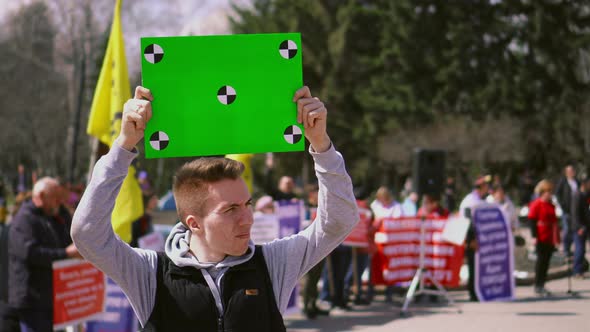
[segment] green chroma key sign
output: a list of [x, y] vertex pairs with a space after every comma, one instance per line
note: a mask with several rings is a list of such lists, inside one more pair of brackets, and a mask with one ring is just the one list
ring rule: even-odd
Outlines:
[[303, 128], [296, 120], [296, 104], [292, 101], [295, 91], [303, 86], [302, 73], [301, 38], [299, 33], [172, 37], [141, 37], [142, 61], [142, 85], [151, 90], [154, 96], [152, 105], [153, 115], [145, 130], [145, 154], [147, 158], [202, 156], [236, 153], [254, 153], [300, 151], [304, 150]]

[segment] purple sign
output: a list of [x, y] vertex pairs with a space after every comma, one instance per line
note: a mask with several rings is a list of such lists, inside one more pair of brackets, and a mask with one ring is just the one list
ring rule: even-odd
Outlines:
[[278, 207], [277, 212], [278, 217], [280, 226], [279, 229], [279, 238], [286, 237], [295, 234], [299, 232], [304, 214], [302, 201], [298, 200], [282, 200], [277, 202]]
[[101, 319], [93, 321], [88, 321], [86, 324], [86, 332], [132, 332], [138, 330], [138, 323], [131, 306], [125, 295], [119, 286], [111, 279], [107, 277], [107, 287], [106, 310], [102, 315]]
[[499, 206], [490, 204], [483, 204], [475, 207], [472, 215], [475, 228], [478, 247], [475, 258], [475, 290], [480, 301], [484, 302], [489, 301], [493, 301], [510, 300], [514, 299], [515, 289], [515, 283], [513, 275], [514, 268], [513, 239], [510, 228]]

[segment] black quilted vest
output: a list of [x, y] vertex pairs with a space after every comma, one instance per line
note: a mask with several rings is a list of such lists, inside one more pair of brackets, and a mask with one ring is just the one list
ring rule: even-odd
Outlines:
[[157, 331], [161, 332], [184, 331], [205, 331], [209, 332], [216, 331], [236, 332], [243, 331], [286, 331], [283, 320], [276, 303], [266, 263], [260, 246], [256, 246], [255, 254], [249, 261], [229, 268], [223, 277], [221, 287], [221, 294], [224, 310], [223, 316], [219, 315], [214, 298], [201, 272], [193, 267], [178, 267], [163, 253], [158, 253], [157, 286], [155, 305], [146, 326], [142, 331]]

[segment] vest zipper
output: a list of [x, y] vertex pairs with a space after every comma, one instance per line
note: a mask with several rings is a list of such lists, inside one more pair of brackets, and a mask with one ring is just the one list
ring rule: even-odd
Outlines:
[[223, 332], [224, 331], [223, 322], [223, 318], [224, 317], [220, 316], [218, 318], [218, 330], [219, 332]]

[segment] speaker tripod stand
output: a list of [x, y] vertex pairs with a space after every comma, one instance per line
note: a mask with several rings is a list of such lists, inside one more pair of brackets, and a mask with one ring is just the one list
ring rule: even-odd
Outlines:
[[[408, 290], [400, 313], [402, 317], [406, 316], [409, 305], [416, 295], [425, 294], [445, 297], [451, 306], [457, 306], [446, 290], [444, 288], [433, 276], [431, 272], [425, 266], [425, 217], [422, 215], [420, 225], [420, 245], [419, 266], [415, 273]], [[428, 289], [424, 286], [427, 281], [435, 285], [436, 290]], [[458, 313], [462, 313], [461, 309], [457, 307]]]

